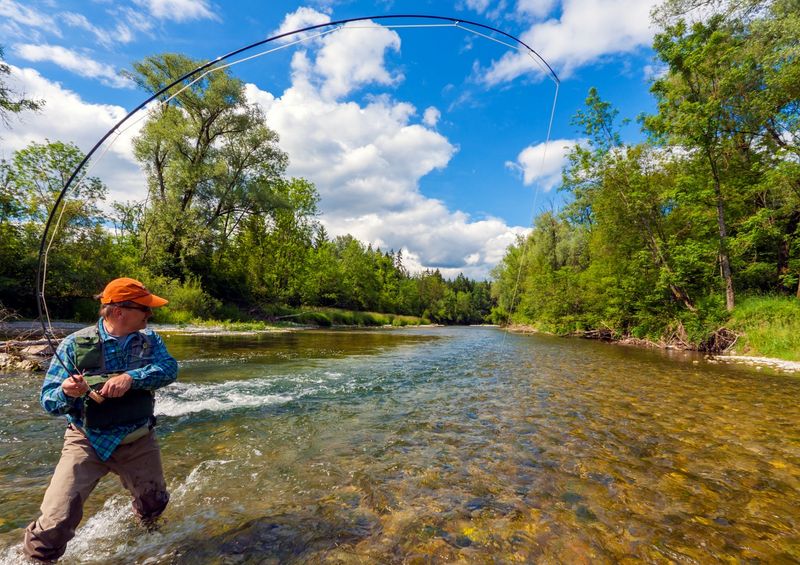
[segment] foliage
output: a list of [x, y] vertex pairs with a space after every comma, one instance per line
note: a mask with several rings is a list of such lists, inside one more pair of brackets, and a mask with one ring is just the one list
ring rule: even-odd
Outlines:
[[[34, 301], [39, 243], [45, 220], [67, 178], [84, 157], [76, 146], [59, 142], [49, 142], [45, 144], [34, 143], [14, 153], [10, 161], [0, 161], [0, 237], [0, 302], [29, 314]], [[63, 199], [55, 215], [58, 233], [51, 243], [47, 267], [49, 275], [48, 293], [55, 298], [53, 315], [67, 314], [71, 318], [72, 303], [83, 297], [90, 296], [117, 272], [117, 255], [112, 251], [113, 241], [105, 229], [98, 206], [107, 190], [98, 179], [81, 174], [76, 177], [70, 195]]]
[[[148, 180], [149, 202], [139, 219], [139, 248], [143, 262], [155, 273], [181, 279], [191, 274], [198, 274], [207, 283], [217, 263], [242, 223], [287, 206], [275, 189], [286, 166], [287, 157], [277, 146], [277, 135], [265, 125], [263, 113], [258, 106], [247, 103], [242, 82], [231, 77], [227, 71], [212, 72], [186, 88], [176, 85], [172, 100], [165, 98], [158, 110], [148, 119], [134, 143], [135, 155], [144, 167]], [[200, 62], [175, 53], [145, 58], [127, 75], [144, 88], [155, 92], [198, 66]]]
[[730, 328], [743, 334], [736, 346], [736, 351], [752, 355], [776, 357], [800, 362], [800, 302], [795, 298], [777, 295], [769, 295], [761, 296], [756, 295], [745, 297], [737, 307], [730, 321]]
[[7, 86], [4, 81], [4, 77], [10, 75], [11, 71], [10, 66], [3, 61], [3, 50], [0, 46], [0, 122], [9, 126], [9, 118], [11, 114], [19, 113], [26, 110], [33, 111], [39, 110], [45, 104], [40, 100], [32, 100], [20, 95]]
[[737, 319], [736, 294], [773, 293], [800, 298], [800, 113], [800, 13], [795, 0], [778, 0], [770, 3], [728, 2], [720, 13], [688, 25], [679, 15], [700, 5], [715, 6], [716, 2], [673, 0], [658, 12], [663, 27], [653, 43], [656, 53], [667, 66], [667, 72], [652, 83], [659, 109], [656, 114], [640, 118], [647, 140], [636, 145], [623, 144], [616, 125], [617, 112], [591, 88], [584, 108], [573, 120], [588, 141], [571, 152], [561, 188], [571, 198], [560, 214], [546, 213], [538, 217], [530, 234], [511, 246], [493, 274], [494, 320], [528, 323], [546, 331], [565, 333], [579, 331], [700, 344], [729, 321]]

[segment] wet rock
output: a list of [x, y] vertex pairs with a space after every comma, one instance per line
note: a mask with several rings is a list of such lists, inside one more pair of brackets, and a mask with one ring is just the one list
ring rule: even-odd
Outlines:
[[30, 372], [43, 370], [43, 365], [40, 361], [20, 356], [14, 353], [0, 353], [0, 372]]

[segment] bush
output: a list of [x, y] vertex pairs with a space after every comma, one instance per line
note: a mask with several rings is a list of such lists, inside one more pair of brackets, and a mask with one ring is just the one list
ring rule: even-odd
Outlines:
[[325, 313], [312, 311], [310, 312], [305, 312], [295, 318], [298, 323], [316, 325], [322, 327], [330, 327], [332, 323], [329, 317]]
[[156, 276], [146, 273], [141, 276], [142, 283], [155, 294], [170, 301], [166, 306], [156, 309], [154, 315], [154, 321], [160, 323], [187, 324], [192, 318], [199, 318], [204, 319], [214, 317], [223, 310], [221, 301], [212, 297], [202, 289], [199, 279], [195, 278], [188, 278], [184, 282], [162, 276]]

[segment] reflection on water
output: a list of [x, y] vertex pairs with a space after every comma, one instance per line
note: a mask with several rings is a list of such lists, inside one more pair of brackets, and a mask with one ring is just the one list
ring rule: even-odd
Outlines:
[[[505, 334], [493, 328], [441, 328], [358, 332], [304, 332], [256, 336], [212, 337], [169, 336], [167, 343], [181, 361], [181, 382], [158, 393], [160, 438], [172, 497], [161, 531], [145, 535], [130, 519], [127, 501], [115, 479], [105, 478], [89, 502], [85, 519], [65, 558], [66, 563], [437, 562], [441, 561], [602, 563], [633, 562], [797, 562], [800, 558], [800, 379], [633, 349], [575, 340]], [[0, 558], [12, 563], [23, 526], [34, 516], [59, 451], [61, 422], [40, 413], [29, 377], [13, 376], [0, 380], [0, 394], [6, 402], [0, 432]]]

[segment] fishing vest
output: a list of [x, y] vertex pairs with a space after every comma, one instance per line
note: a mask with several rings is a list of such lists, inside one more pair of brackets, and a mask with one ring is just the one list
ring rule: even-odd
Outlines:
[[[103, 340], [100, 338], [97, 326], [92, 326], [79, 331], [74, 334], [75, 363], [78, 370], [84, 372], [84, 378], [92, 389], [99, 391], [108, 379], [122, 372], [140, 368], [151, 363], [154, 346], [152, 337], [137, 331], [130, 339], [126, 365], [122, 370], [110, 374], [106, 372]], [[137, 423], [154, 416], [155, 395], [153, 391], [131, 388], [123, 396], [115, 398], [107, 398], [100, 404], [91, 399], [88, 394], [83, 397], [83, 404], [71, 414], [79, 419], [85, 428], [106, 429], [118, 426]]]

